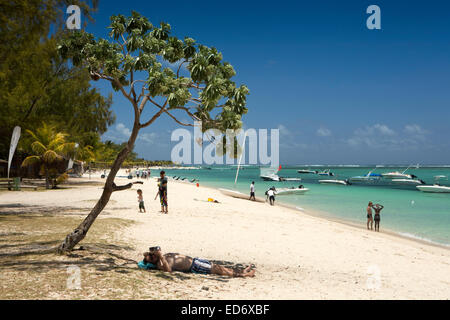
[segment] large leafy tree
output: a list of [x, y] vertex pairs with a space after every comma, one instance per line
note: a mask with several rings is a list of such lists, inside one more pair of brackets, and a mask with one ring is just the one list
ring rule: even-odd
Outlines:
[[[113, 89], [121, 92], [130, 104], [130, 110], [134, 115], [134, 124], [128, 141], [114, 160], [99, 201], [79, 226], [67, 236], [59, 248], [60, 252], [69, 251], [83, 239], [91, 226], [108, 202], [113, 192], [130, 188], [132, 184], [117, 186], [114, 182], [115, 177], [126, 157], [133, 149], [137, 137], [141, 129], [149, 126], [164, 113], [181, 125], [193, 125], [179, 120], [179, 112], [194, 120], [201, 121], [203, 130], [214, 128], [221, 130], [226, 129], [237, 129], [241, 127], [241, 116], [247, 112], [246, 100], [249, 90], [245, 85], [238, 86], [230, 79], [235, 75], [235, 71], [229, 63], [223, 61], [222, 55], [217, 49], [198, 44], [194, 39], [186, 37], [182, 40], [170, 34], [171, 28], [169, 24], [161, 23], [159, 27], [153, 26], [146, 17], [134, 12], [130, 16], [117, 15], [111, 17], [110, 34], [111, 40], [97, 39], [91, 34], [82, 31], [68, 32], [67, 37], [58, 48], [63, 58], [71, 58], [75, 66], [86, 66], [94, 80], [105, 80], [110, 82]], [[153, 114], [144, 120], [144, 110], [149, 105], [154, 109]], [[170, 69], [169, 65], [178, 67]]]
[[65, 11], [68, 5], [75, 4], [80, 5], [84, 22], [89, 21], [91, 13], [98, 1], [60, 0], [10, 0], [0, 2], [0, 148], [0, 158], [7, 158], [12, 130], [16, 125], [34, 131], [40, 126], [43, 120], [58, 125], [58, 129], [69, 133], [71, 138], [83, 144], [90, 144], [91, 132], [101, 135], [114, 120], [114, 116], [110, 108], [112, 102], [110, 97], [105, 99], [96, 89], [91, 87], [89, 73], [83, 68], [70, 65], [57, 54], [56, 45], [63, 35]]

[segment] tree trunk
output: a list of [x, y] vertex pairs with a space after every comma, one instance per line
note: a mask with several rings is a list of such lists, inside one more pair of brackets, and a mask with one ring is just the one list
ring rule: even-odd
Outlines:
[[50, 189], [50, 184], [48, 170], [47, 166], [45, 164], [45, 177], [46, 189]]
[[111, 196], [114, 191], [114, 180], [117, 173], [124, 161], [133, 148], [139, 131], [140, 130], [139, 119], [137, 119], [134, 124], [132, 133], [125, 148], [118, 154], [112, 166], [104, 186], [104, 189], [100, 198], [95, 206], [83, 221], [72, 233], [68, 234], [63, 242], [57, 249], [58, 253], [70, 252], [78, 243], [84, 239], [88, 231], [97, 217], [102, 211], [108, 203]]

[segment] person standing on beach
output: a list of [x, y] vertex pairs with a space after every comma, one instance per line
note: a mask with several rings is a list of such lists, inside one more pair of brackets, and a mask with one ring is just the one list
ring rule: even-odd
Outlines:
[[158, 192], [156, 196], [155, 197], [155, 201], [157, 197], [159, 194], [161, 206], [161, 212], [164, 213], [168, 214], [168, 209], [167, 190], [167, 183], [168, 181], [166, 176], [165, 178], [165, 171], [161, 171], [160, 174], [159, 182], [158, 187]]
[[[371, 201], [368, 203], [367, 212], [367, 229], [373, 230], [373, 222], [372, 211], [373, 203]], [[369, 225], [370, 223], [370, 227], [369, 229]]]
[[270, 188], [267, 192], [267, 195], [269, 199], [270, 205], [273, 206], [275, 201], [275, 193], [274, 188]]
[[250, 186], [250, 196], [249, 200], [253, 200], [253, 201], [257, 200], [255, 198], [255, 182], [253, 181]]
[[139, 208], [139, 212], [142, 212], [142, 209], [144, 213], [146, 212], [144, 204], [143, 195], [143, 193], [141, 189], [138, 189], [137, 192], [138, 196]]
[[373, 207], [375, 211], [374, 219], [375, 223], [375, 231], [377, 231], [379, 232], [380, 217], [380, 213], [384, 206], [380, 204], [377, 204], [373, 206]]

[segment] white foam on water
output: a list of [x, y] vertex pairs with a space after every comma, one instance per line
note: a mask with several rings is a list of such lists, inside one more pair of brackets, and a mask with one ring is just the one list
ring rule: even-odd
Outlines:
[[409, 238], [426, 242], [431, 244], [448, 247], [450, 248], [450, 245], [434, 241], [427, 238], [421, 237], [410, 233], [404, 232], [398, 232], [399, 235]]

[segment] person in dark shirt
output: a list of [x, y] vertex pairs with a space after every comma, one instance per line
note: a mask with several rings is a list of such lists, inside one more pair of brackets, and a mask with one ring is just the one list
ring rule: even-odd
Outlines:
[[377, 204], [373, 206], [373, 208], [375, 212], [374, 218], [375, 226], [375, 231], [379, 232], [380, 217], [380, 213], [384, 206], [380, 204]]
[[158, 184], [158, 192], [156, 196], [155, 197], [155, 201], [157, 197], [159, 194], [161, 206], [161, 212], [164, 213], [168, 214], [168, 210], [167, 189], [168, 178], [165, 176], [165, 172], [163, 169], [160, 173], [160, 178], [158, 179], [159, 183]]

